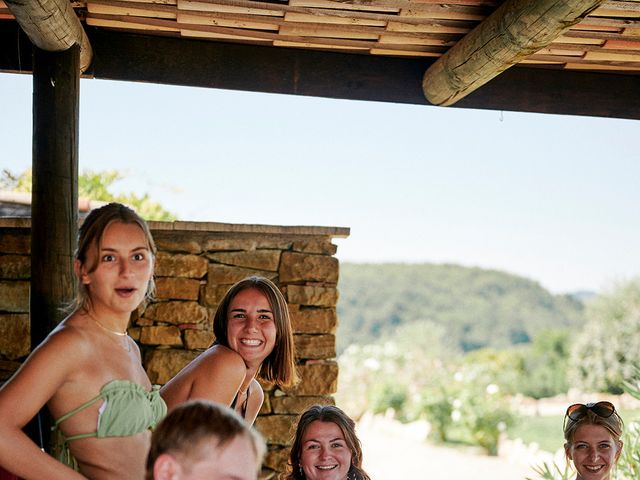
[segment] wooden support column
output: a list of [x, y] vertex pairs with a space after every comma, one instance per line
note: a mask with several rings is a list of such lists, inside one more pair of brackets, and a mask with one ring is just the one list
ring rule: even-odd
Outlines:
[[559, 36], [580, 21], [605, 0], [507, 0], [479, 25], [451, 48], [426, 71], [422, 84], [425, 97], [434, 105], [447, 106], [451, 105], [483, 85], [510, 67], [554, 41]]
[[[75, 276], [73, 270], [73, 255], [76, 249], [78, 216], [78, 148], [80, 47], [76, 44], [64, 52], [47, 52], [34, 46], [33, 71], [33, 184], [32, 203], [30, 312], [31, 344], [33, 350], [65, 316], [59, 308], [72, 299], [75, 291]], [[49, 416], [40, 414], [41, 425], [34, 424], [35, 430], [28, 433], [39, 444], [41, 435], [45, 436], [44, 445], [49, 446]]]

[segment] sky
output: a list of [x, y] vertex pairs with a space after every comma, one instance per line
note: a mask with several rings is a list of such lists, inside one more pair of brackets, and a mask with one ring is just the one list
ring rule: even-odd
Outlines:
[[[452, 263], [501, 270], [531, 278], [556, 294], [584, 290], [601, 292], [640, 274], [640, 121], [328, 99], [88, 79], [81, 80], [79, 161], [81, 170], [119, 170], [127, 177], [116, 184], [116, 192], [147, 193], [182, 220], [283, 225], [350, 226], [350, 237], [336, 240], [340, 262]], [[32, 76], [0, 73], [0, 167], [18, 174], [31, 166], [31, 112]]]

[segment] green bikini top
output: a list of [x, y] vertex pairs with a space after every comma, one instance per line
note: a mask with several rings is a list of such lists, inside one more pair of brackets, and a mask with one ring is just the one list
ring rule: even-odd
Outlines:
[[113, 380], [103, 386], [99, 394], [95, 397], [57, 419], [51, 430], [56, 431], [62, 422], [100, 400], [104, 401], [99, 413], [97, 430], [93, 432], [73, 435], [65, 438], [64, 444], [60, 456], [60, 461], [70, 466], [78, 467], [68, 448], [68, 442], [80, 439], [94, 437], [99, 438], [129, 436], [134, 435], [155, 427], [166, 414], [167, 408], [164, 400], [160, 397], [159, 386], [154, 385], [151, 391], [147, 391], [140, 385], [127, 380]]

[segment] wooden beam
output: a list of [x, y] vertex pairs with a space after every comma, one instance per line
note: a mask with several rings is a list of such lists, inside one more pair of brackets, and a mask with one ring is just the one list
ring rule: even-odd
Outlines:
[[[62, 52], [48, 52], [35, 47], [33, 65], [33, 126], [31, 254], [30, 323], [32, 349], [39, 345], [64, 316], [60, 308], [73, 299], [75, 282], [73, 259], [77, 241], [78, 207], [78, 143], [79, 97], [79, 69], [80, 49], [77, 44]], [[48, 415], [41, 415], [42, 429], [37, 433], [45, 436], [44, 445], [49, 446], [48, 435], [51, 429], [46, 424], [49, 419]]]
[[580, 22], [590, 12], [599, 6], [604, 0], [507, 0], [479, 25], [435, 62], [425, 73], [422, 84], [424, 93], [429, 102], [436, 105], [447, 106], [451, 105], [483, 85], [510, 67], [549, 44], [572, 26]]
[[80, 45], [81, 49], [79, 68], [81, 72], [85, 71], [91, 62], [92, 50], [87, 36], [69, 0], [3, 0], [34, 45], [43, 50], [53, 52], [66, 50], [75, 44]]
[[[96, 54], [94, 63], [88, 73], [96, 78], [225, 89], [346, 99], [429, 105], [423, 94], [420, 82], [425, 70], [434, 62], [431, 58], [397, 58], [247, 45], [126, 33], [88, 27], [87, 32]], [[542, 113], [599, 116], [640, 120], [640, 77], [612, 72], [599, 73], [517, 66], [505, 72], [457, 103], [455, 107]], [[31, 72], [31, 45], [21, 33], [14, 22], [0, 21], [0, 70]]]

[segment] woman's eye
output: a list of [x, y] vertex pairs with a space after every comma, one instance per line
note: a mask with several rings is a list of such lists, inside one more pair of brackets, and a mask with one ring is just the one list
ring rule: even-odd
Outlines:
[[343, 444], [339, 443], [335, 443], [331, 445], [333, 446], [331, 447], [338, 448], [342, 448], [343, 446]]
[[263, 314], [258, 317], [262, 320], [264, 320], [268, 321], [272, 319], [271, 318], [269, 315]]
[[145, 258], [144, 254], [140, 253], [137, 253], [133, 255], [133, 259], [137, 261], [140, 261], [145, 259]]
[[610, 448], [610, 445], [608, 444], [601, 444], [600, 447], [602, 449], [606, 449]]
[[115, 260], [115, 256], [110, 254], [109, 254], [102, 256], [102, 261], [105, 262], [111, 262]]
[[318, 447], [318, 445], [313, 444], [308, 446], [307, 447], [308, 450], [317, 449]]

